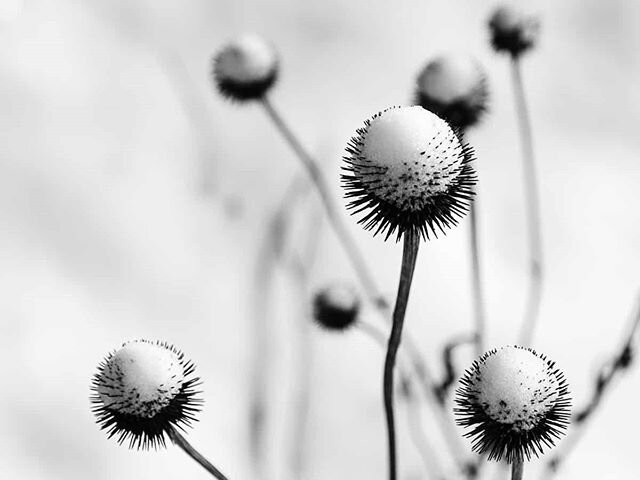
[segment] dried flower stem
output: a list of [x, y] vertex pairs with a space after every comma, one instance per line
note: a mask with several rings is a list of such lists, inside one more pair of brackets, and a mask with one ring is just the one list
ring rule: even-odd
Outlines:
[[[474, 321], [476, 333], [476, 358], [485, 353], [485, 346], [486, 314], [484, 288], [483, 288], [479, 250], [478, 229], [477, 206], [477, 196], [470, 208], [469, 214], [470, 222], [469, 237], [470, 243], [472, 292]], [[460, 136], [463, 143], [466, 132], [462, 130]]]
[[219, 480], [228, 480], [226, 476], [223, 474], [212, 464], [208, 460], [192, 447], [188, 441], [174, 428], [170, 427], [168, 431], [169, 436], [174, 443], [181, 448], [192, 458], [216, 478]]
[[519, 461], [514, 461], [512, 465], [512, 469], [511, 480], [522, 480], [523, 478], [523, 468], [524, 464], [523, 460], [517, 460]]
[[479, 254], [477, 215], [477, 200], [470, 206], [470, 238], [471, 264], [472, 284], [475, 326], [476, 336], [475, 340], [476, 350], [476, 357], [481, 356], [485, 350], [485, 339], [486, 323], [485, 310], [484, 291], [481, 276], [481, 268]]
[[[427, 475], [438, 479], [444, 478], [442, 474], [443, 470], [440, 464], [438, 457], [431, 452], [436, 451], [431, 444], [423, 428], [423, 424], [420, 413], [420, 397], [418, 393], [413, 391], [413, 383], [416, 379], [415, 374], [407, 364], [400, 361], [399, 367], [403, 384], [403, 390], [406, 394], [408, 406], [407, 410], [409, 431], [411, 439], [422, 459]], [[373, 339], [381, 348], [385, 349], [387, 345], [387, 339], [384, 331], [374, 325], [361, 321], [357, 321], [354, 326], [366, 335]], [[411, 362], [407, 362], [411, 366]]]
[[574, 415], [573, 428], [571, 434], [562, 445], [562, 449], [548, 463], [545, 470], [545, 477], [550, 478], [556, 473], [561, 465], [576, 446], [579, 440], [583, 436], [587, 422], [600, 405], [602, 399], [611, 387], [612, 381], [617, 374], [628, 368], [634, 357], [634, 343], [640, 329], [640, 294], [638, 294], [631, 316], [629, 329], [619, 350], [610, 361], [605, 364], [598, 376], [592, 397], [584, 408]]
[[269, 117], [302, 162], [315, 186], [318, 192], [328, 218], [331, 225], [346, 252], [365, 291], [375, 305], [384, 302], [370, 273], [360, 250], [352, 239], [340, 217], [331, 197], [330, 189], [317, 163], [306, 150], [285, 122], [268, 98], [264, 96], [261, 101], [264, 108]]
[[539, 199], [537, 177], [530, 120], [523, 84], [520, 61], [518, 56], [513, 56], [511, 60], [513, 87], [514, 91], [522, 145], [524, 177], [524, 187], [527, 215], [529, 243], [529, 286], [524, 320], [520, 335], [520, 344], [527, 347], [531, 344], [537, 322], [542, 293], [543, 275], [543, 259]]
[[404, 243], [399, 285], [393, 316], [393, 322], [385, 360], [383, 382], [384, 402], [387, 426], [389, 455], [389, 480], [396, 480], [397, 476], [396, 443], [393, 396], [394, 386], [394, 370], [397, 353], [400, 345], [404, 320], [420, 242], [419, 234], [415, 230], [404, 233]]
[[272, 363], [272, 355], [273, 351], [269, 339], [269, 327], [267, 318], [269, 309], [269, 301], [271, 281], [275, 266], [282, 254], [283, 243], [286, 227], [288, 210], [295, 200], [304, 190], [304, 180], [296, 176], [291, 182], [281, 200], [268, 221], [265, 235], [257, 256], [252, 294], [253, 308], [252, 316], [253, 322], [252, 362], [250, 386], [251, 395], [250, 402], [250, 415], [249, 430], [251, 459], [254, 467], [254, 474], [257, 475], [264, 470], [265, 425], [267, 412], [266, 399], [268, 387], [269, 369]]

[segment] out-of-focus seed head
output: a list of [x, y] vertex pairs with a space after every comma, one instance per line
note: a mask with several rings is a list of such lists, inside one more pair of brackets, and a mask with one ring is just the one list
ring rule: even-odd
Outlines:
[[263, 97], [276, 81], [278, 73], [278, 57], [273, 47], [263, 39], [255, 35], [244, 35], [232, 41], [222, 48], [215, 56], [213, 62], [213, 78], [222, 95], [232, 100], [241, 101], [255, 100]]
[[447, 121], [453, 126], [463, 130], [476, 124], [486, 110], [488, 97], [486, 76], [480, 65], [471, 56], [457, 54], [440, 56], [427, 64], [419, 74], [416, 84], [416, 103], [436, 114]]
[[537, 16], [525, 12], [513, 5], [504, 5], [497, 8], [490, 18], [489, 22], [492, 44], [495, 50], [499, 52], [507, 52], [516, 57], [533, 47], [538, 40], [540, 28], [540, 22]]
[[146, 449], [165, 445], [165, 436], [172, 427], [182, 428], [191, 424], [203, 401], [195, 397], [198, 393], [194, 389], [199, 383], [199, 379], [192, 376], [195, 366], [189, 361], [185, 361], [183, 354], [172, 346], [165, 343], [140, 340], [123, 344], [121, 348], [109, 354], [100, 365], [92, 381], [91, 389], [94, 393], [91, 397], [92, 409], [101, 428], [107, 431], [109, 438], [116, 436], [119, 443], [128, 441], [130, 448]]
[[552, 447], [568, 427], [571, 406], [567, 384], [563, 374], [546, 357], [526, 348], [514, 346], [507, 346], [487, 352], [467, 370], [460, 381], [460, 387], [456, 390], [455, 410], [458, 425], [471, 429], [464, 435], [473, 439], [473, 450], [480, 454], [488, 453], [490, 460], [506, 459], [509, 463], [526, 460], [543, 453], [544, 447]]
[[355, 214], [363, 214], [358, 222], [368, 230], [374, 230], [374, 235], [382, 232], [386, 239], [395, 233], [398, 241], [405, 232], [416, 232], [427, 238], [456, 224], [458, 219], [466, 213], [473, 196], [472, 188], [475, 183], [475, 174], [471, 164], [473, 153], [470, 147], [461, 143], [459, 135], [443, 120], [435, 114], [419, 106], [406, 107], [393, 107], [380, 112], [365, 122], [348, 144], [342, 178], [342, 182], [349, 200], [348, 208]]
[[333, 284], [323, 288], [316, 293], [313, 300], [313, 317], [320, 326], [330, 330], [346, 330], [354, 324], [357, 318], [360, 308], [360, 299], [354, 288], [348, 285], [342, 284]]

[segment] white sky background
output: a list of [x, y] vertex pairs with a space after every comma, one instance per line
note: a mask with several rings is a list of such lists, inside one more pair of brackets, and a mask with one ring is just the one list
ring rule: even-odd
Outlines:
[[[300, 167], [258, 106], [237, 107], [222, 101], [209, 85], [210, 56], [222, 43], [241, 32], [254, 31], [272, 40], [282, 56], [282, 74], [272, 97], [310, 149], [321, 158], [339, 201], [339, 166], [345, 143], [364, 119], [382, 108], [410, 101], [415, 75], [429, 58], [448, 51], [470, 51], [484, 64], [490, 81], [491, 109], [483, 124], [468, 136], [478, 155], [481, 238], [490, 319], [489, 344], [514, 342], [524, 306], [526, 242], [520, 154], [507, 59], [492, 54], [485, 25], [492, 5], [469, 1], [246, 1], [2, 0], [0, 10], [0, 282], [0, 463], [4, 478], [46, 479], [207, 478], [207, 474], [177, 449], [156, 453], [136, 453], [107, 440], [94, 424], [88, 407], [89, 380], [102, 356], [124, 340], [141, 337], [167, 339], [193, 359], [204, 382], [206, 406], [189, 439], [233, 479], [251, 478], [246, 431], [252, 267], [267, 217]], [[524, 76], [531, 109], [540, 179], [547, 278], [536, 347], [558, 362], [570, 382], [575, 404], [582, 406], [599, 365], [619, 343], [640, 281], [640, 168], [639, 151], [640, 3], [629, 1], [570, 0], [526, 2], [543, 15], [541, 45], [524, 60]], [[386, 449], [381, 396], [382, 352], [356, 333], [338, 337], [315, 331], [307, 479], [385, 478]], [[466, 225], [422, 247], [406, 323], [437, 372], [439, 345], [471, 325]], [[636, 455], [640, 417], [635, 410], [640, 387], [640, 373], [636, 365], [614, 387], [560, 478], [622, 479], [640, 476]], [[278, 314], [270, 319], [281, 356], [276, 363], [275, 416], [286, 418], [292, 371], [290, 288], [282, 280], [277, 284]], [[401, 247], [374, 237], [347, 219], [386, 293], [395, 293]], [[325, 226], [312, 286], [353, 275], [335, 238]], [[404, 433], [400, 441], [403, 478], [418, 478], [420, 462]], [[271, 446], [273, 454], [285, 455], [282, 430]], [[270, 465], [279, 480], [287, 475], [281, 461]], [[459, 366], [471, 360], [465, 351]], [[533, 473], [540, 461], [524, 471]]]

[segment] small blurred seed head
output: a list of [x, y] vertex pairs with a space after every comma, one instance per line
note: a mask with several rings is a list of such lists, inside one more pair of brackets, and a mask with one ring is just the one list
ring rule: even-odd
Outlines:
[[486, 110], [488, 97], [486, 76], [478, 63], [470, 56], [460, 54], [441, 56], [428, 63], [419, 74], [416, 84], [416, 102], [424, 108], [431, 111], [447, 121], [453, 126], [462, 130], [475, 125]]
[[195, 367], [190, 361], [185, 361], [183, 354], [172, 346], [165, 343], [139, 340], [125, 343], [120, 349], [110, 353], [100, 365], [92, 381], [92, 409], [102, 430], [106, 430], [109, 438], [116, 436], [120, 444], [128, 440], [130, 448], [146, 449], [152, 447], [165, 446], [165, 436], [170, 428], [188, 426], [195, 420], [194, 415], [199, 411], [202, 400], [195, 398], [197, 392], [193, 390], [199, 383], [199, 378], [192, 377]]
[[395, 233], [398, 241], [406, 231], [419, 233], [425, 238], [454, 225], [467, 211], [473, 195], [472, 188], [475, 183], [475, 174], [470, 162], [474, 159], [471, 148], [462, 144], [458, 134], [441, 118], [420, 106], [407, 107], [393, 107], [380, 112], [365, 122], [348, 144], [342, 181], [349, 203], [347, 208], [356, 214], [363, 214], [358, 222], [368, 230], [374, 230], [374, 235], [382, 232], [386, 239]]
[[213, 61], [213, 78], [220, 92], [223, 96], [233, 100], [240, 101], [254, 100], [263, 97], [276, 80], [278, 73], [278, 57], [273, 47], [260, 37], [253, 35], [244, 35], [229, 43], [216, 54]]
[[539, 34], [540, 26], [540, 22], [537, 16], [527, 13], [512, 5], [505, 5], [497, 8], [489, 19], [489, 27], [491, 32], [492, 44], [495, 50], [499, 52], [507, 52], [516, 57], [533, 47], [537, 41]]
[[500, 460], [504, 457], [509, 463], [526, 460], [543, 453], [543, 447], [552, 447], [568, 426], [571, 407], [567, 384], [563, 374], [546, 357], [526, 348], [514, 346], [507, 346], [486, 353], [472, 364], [460, 380], [461, 385], [456, 391], [455, 410], [458, 425], [471, 429], [464, 436], [473, 438], [473, 450], [480, 454], [488, 452], [488, 459]]
[[360, 308], [360, 299], [354, 288], [348, 285], [340, 284], [333, 284], [322, 289], [316, 293], [313, 302], [313, 314], [314, 318], [319, 325], [330, 330], [345, 330], [351, 327], [356, 321]]

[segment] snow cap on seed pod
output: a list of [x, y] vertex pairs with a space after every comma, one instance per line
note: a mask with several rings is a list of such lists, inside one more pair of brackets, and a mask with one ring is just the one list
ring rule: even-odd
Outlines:
[[489, 22], [492, 44], [495, 50], [499, 52], [507, 52], [516, 57], [533, 47], [537, 41], [539, 35], [540, 23], [538, 16], [528, 13], [513, 5], [506, 4], [497, 8], [490, 18]]
[[354, 324], [357, 318], [360, 308], [360, 299], [356, 291], [352, 286], [340, 283], [336, 283], [323, 288], [316, 293], [313, 299], [313, 316], [316, 322], [321, 326], [330, 330], [346, 330]]
[[470, 163], [473, 159], [472, 149], [461, 142], [459, 136], [446, 121], [420, 106], [405, 107], [391, 107], [371, 117], [349, 142], [346, 150], [348, 154], [344, 159], [342, 183], [349, 201], [348, 208], [355, 214], [361, 214], [359, 221], [367, 230], [373, 230], [375, 234], [382, 233], [386, 239], [395, 234], [398, 241], [406, 231], [421, 234], [424, 238], [457, 224], [458, 219], [466, 213], [473, 196], [472, 188], [475, 183], [475, 173]]
[[543, 447], [552, 447], [568, 427], [571, 406], [567, 384], [563, 374], [552, 361], [530, 349], [516, 346], [506, 346], [488, 352], [475, 361], [462, 377], [456, 395], [454, 411], [458, 424], [470, 430], [464, 435], [473, 439], [473, 450], [480, 454], [487, 453], [489, 460], [500, 460], [504, 458], [510, 463], [526, 460], [543, 453]]
[[477, 61], [470, 56], [461, 54], [451, 54], [438, 57], [425, 65], [418, 77], [416, 83], [416, 103], [436, 114], [447, 121], [453, 126], [463, 130], [476, 124], [486, 110], [488, 93], [486, 75]]
[[200, 409], [203, 400], [196, 398], [198, 392], [194, 390], [199, 384], [199, 378], [193, 377], [194, 365], [176, 348], [166, 343], [143, 340], [137, 340], [122, 344], [121, 348], [109, 354], [100, 364], [93, 378], [91, 388], [93, 393], [91, 397], [92, 409], [102, 430], [106, 430], [109, 438], [116, 436], [118, 443], [128, 442], [130, 448], [147, 449], [165, 445], [165, 435], [174, 427], [182, 428], [189, 425], [196, 420], [194, 416]]
[[241, 101], [254, 100], [263, 97], [277, 79], [278, 71], [278, 56], [273, 46], [260, 37], [252, 34], [246, 34], [228, 43], [215, 56], [213, 62], [213, 78], [222, 95], [232, 100]]

